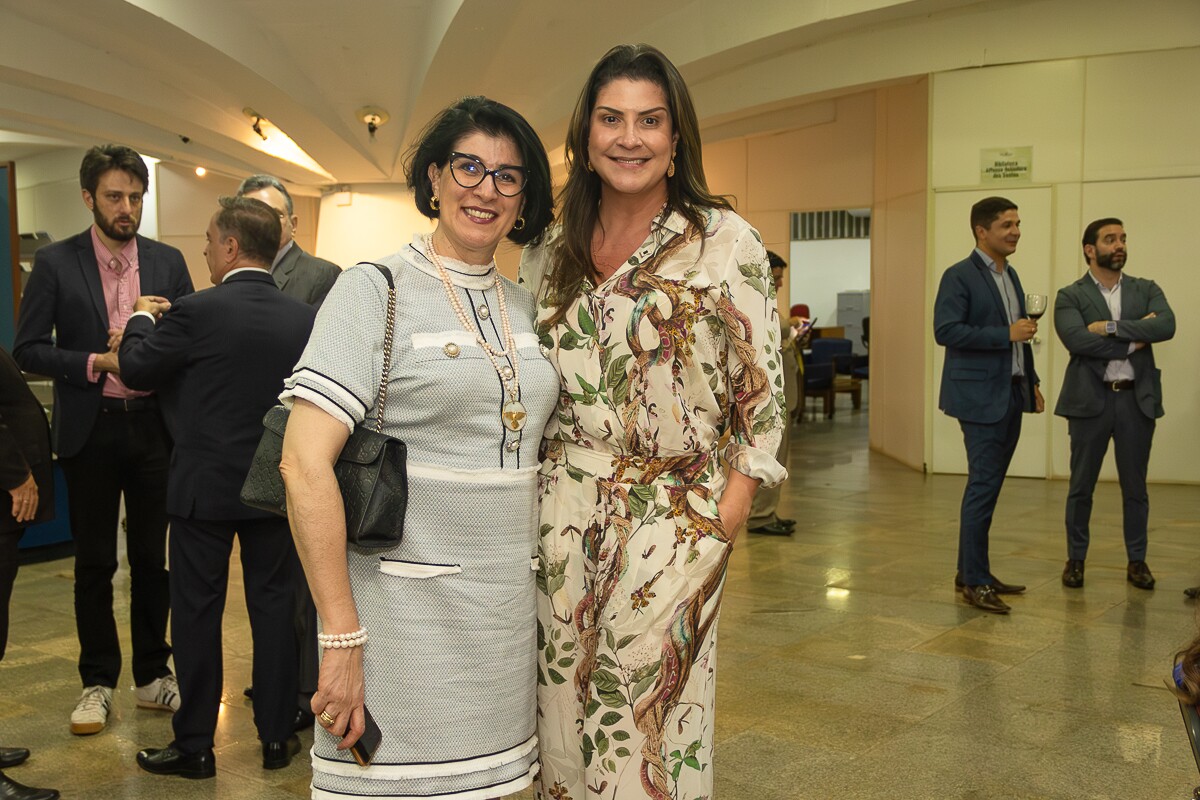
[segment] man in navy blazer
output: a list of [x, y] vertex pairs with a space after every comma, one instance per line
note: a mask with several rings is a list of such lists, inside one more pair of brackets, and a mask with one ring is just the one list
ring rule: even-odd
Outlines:
[[[279, 214], [281, 222], [281, 234], [278, 251], [271, 265], [271, 275], [284, 294], [319, 308], [341, 271], [337, 265], [309, 254], [301, 249], [294, 236], [298, 221], [292, 198], [285, 185], [276, 176], [257, 174], [246, 178], [238, 188], [237, 195], [262, 200]], [[316, 610], [307, 582], [301, 574], [295, 587], [297, 602], [295, 626], [299, 656], [300, 680], [296, 721], [297, 727], [312, 727], [313, 721], [310, 705], [311, 697], [316, 691], [319, 672], [316, 633]], [[254, 691], [251, 686], [243, 692], [251, 698]]]
[[131, 386], [158, 390], [174, 443], [166, 504], [171, 523], [170, 546], [172, 629], [182, 703], [173, 720], [175, 738], [167, 747], [142, 750], [136, 759], [143, 770], [203, 779], [216, 775], [213, 743], [223, 687], [221, 622], [234, 537], [238, 537], [253, 644], [254, 710], [266, 770], [286, 767], [300, 745], [292, 733], [297, 685], [296, 647], [292, 629], [294, 580], [301, 569], [286, 519], [243, 505], [238, 497], [263, 430], [261, 422], [305, 347], [316, 314], [313, 308], [280, 292], [268, 271], [277, 247], [280, 225], [277, 212], [256, 199], [223, 197], [208, 227], [205, 255], [215, 287], [170, 304], [157, 297], [139, 297], [119, 350], [122, 373]]
[[1086, 226], [1081, 243], [1089, 270], [1078, 280], [1058, 291], [1055, 307], [1055, 330], [1070, 354], [1055, 413], [1068, 419], [1071, 455], [1071, 476], [1065, 514], [1068, 556], [1062, 577], [1063, 585], [1076, 589], [1083, 585], [1094, 489], [1110, 438], [1113, 442], [1123, 501], [1123, 528], [1128, 561], [1127, 581], [1139, 588], [1151, 590], [1156, 582], [1145, 561], [1147, 546], [1148, 497], [1146, 486], [1147, 468], [1157, 418], [1163, 416], [1161, 374], [1155, 363], [1152, 344], [1172, 339], [1176, 320], [1163, 292], [1154, 281], [1134, 277], [1121, 272], [1127, 261], [1127, 237], [1120, 218], [1099, 219]]
[[935, 302], [934, 329], [936, 342], [946, 348], [938, 407], [959, 421], [967, 451], [968, 477], [960, 512], [957, 584], [966, 602], [990, 613], [1006, 613], [1011, 609], [998, 595], [1023, 593], [1025, 586], [1001, 582], [990, 571], [988, 539], [994, 508], [1020, 434], [1022, 413], [1045, 410], [1029, 342], [1037, 332], [1037, 322], [1025, 317], [1024, 296], [1020, 281], [1007, 259], [1015, 252], [1020, 236], [1020, 219], [1016, 205], [1003, 197], [988, 197], [972, 206], [970, 221], [977, 245], [972, 254], [944, 272]]
[[177, 687], [167, 665], [168, 578], [165, 566], [167, 468], [170, 446], [154, 394], [132, 390], [121, 381], [116, 346], [138, 295], [154, 295], [172, 302], [192, 292], [193, 286], [182, 254], [176, 249], [137, 235], [150, 174], [139, 154], [126, 146], [109, 144], [91, 148], [82, 161], [80, 174], [83, 202], [93, 212], [94, 224], [88, 231], [38, 249], [19, 312], [13, 357], [24, 370], [54, 378], [52, 442], [67, 484], [70, 523], [75, 544], [75, 614], [80, 647], [79, 668], [84, 690], [71, 716], [71, 732], [88, 735], [104, 729], [121, 668], [121, 653], [113, 610], [112, 580], [117, 568], [118, 513], [121, 496], [125, 495], [127, 554], [130, 567], [130, 623], [133, 653], [132, 664], [138, 706], [171, 711], [178, 706]]

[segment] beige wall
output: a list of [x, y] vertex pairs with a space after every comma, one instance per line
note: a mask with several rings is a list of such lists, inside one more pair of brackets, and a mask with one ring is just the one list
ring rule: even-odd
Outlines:
[[[705, 146], [705, 169], [712, 190], [736, 197], [738, 211], [757, 227], [768, 249], [788, 253], [790, 214], [796, 211], [872, 207], [872, 313], [871, 379], [868, 383], [871, 447], [919, 470], [923, 467], [925, 435], [924, 379], [925, 303], [925, 247], [927, 188], [927, 79], [920, 78], [901, 85], [861, 92], [813, 104], [812, 113], [803, 113], [805, 106], [787, 116], [812, 121], [800, 127], [718, 142]], [[800, 279], [798, 270], [787, 271], [780, 309], [785, 312], [791, 281]]]
[[911, 84], [876, 90], [874, 201], [872, 209], [871, 338], [869, 394], [870, 447], [916, 469], [924, 468], [925, 430], [925, 392], [924, 343], [930, 330], [924, 303], [928, 190], [928, 79], [922, 79]]
[[[1128, 273], [1158, 281], [1178, 319], [1176, 339], [1154, 347], [1158, 365], [1163, 371], [1165, 417], [1159, 421], [1149, 468], [1152, 481], [1200, 482], [1200, 465], [1191, 455], [1200, 436], [1200, 374], [1195, 367], [1193, 321], [1200, 311], [1189, 231], [1200, 202], [1200, 106], [1195, 101], [1195, 77], [1200, 74], [1200, 48], [1194, 48], [1015, 65], [934, 75], [931, 96], [931, 172], [936, 208], [948, 209], [944, 217], [935, 213], [929, 227], [934, 250], [966, 254], [971, 246], [963, 209], [984, 194], [1010, 195], [1022, 206], [1023, 240], [1013, 261], [1027, 290], [1050, 294], [1078, 278], [1085, 268], [1078, 240], [1087, 221], [1109, 215], [1124, 218], [1129, 239]], [[1022, 432], [1020, 473], [1060, 478], [1069, 476], [1067, 422], [1051, 415], [1040, 419], [1027, 418]], [[926, 453], [936, 471], [961, 472], [961, 439], [956, 426], [935, 410], [940, 371], [940, 352], [930, 343], [927, 349], [930, 433]], [[1033, 181], [1019, 188], [979, 186], [980, 148], [1033, 146]], [[1052, 314], [1041, 320], [1041, 343], [1035, 346], [1035, 358], [1047, 404], [1052, 411], [1068, 356], [1054, 333]], [[930, 256], [928, 306], [932, 305], [936, 282], [951, 258]], [[980, 97], [996, 99], [985, 123], [963, 109], [979, 106]], [[1111, 454], [1101, 477], [1116, 477]]]
[[[205, 244], [205, 233], [220, 196], [235, 194], [241, 180], [210, 172], [201, 178], [192, 169], [162, 161], [157, 167], [159, 231], [159, 240], [176, 248], [183, 253], [197, 291], [211, 286], [203, 251]], [[318, 198], [293, 195], [293, 207], [299, 219], [295, 237], [296, 243], [308, 252], [315, 252], [320, 207]]]

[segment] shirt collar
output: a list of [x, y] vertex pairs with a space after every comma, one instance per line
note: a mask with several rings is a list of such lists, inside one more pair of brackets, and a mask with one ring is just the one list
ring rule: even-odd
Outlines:
[[270, 270], [272, 271], [277, 267], [280, 262], [288, 253], [295, 243], [295, 239], [291, 239], [288, 243], [279, 249], [271, 265]]
[[269, 274], [269, 270], [264, 267], [251, 266], [249, 267], [245, 267], [234, 269], [227, 273], [222, 279], [222, 283], [226, 282], [231, 277], [240, 273], [252, 271], [256, 271]]
[[[974, 251], [984, 263], [988, 270], [997, 274], [1002, 274], [993, 258], [979, 248], [977, 246]], [[1007, 266], [1011, 266], [1011, 261], [1007, 262]]]
[[1121, 287], [1123, 279], [1123, 273], [1119, 274], [1117, 283], [1110, 289], [1105, 287], [1095, 276], [1090, 269], [1086, 272], [1093, 281], [1101, 292], [1107, 294], [1119, 290]]
[[113, 270], [112, 259], [117, 258], [123, 262], [122, 267], [137, 267], [138, 259], [136, 236], [125, 243], [115, 257], [100, 238], [97, 227], [94, 223], [90, 229], [91, 237], [98, 264], [104, 269]]

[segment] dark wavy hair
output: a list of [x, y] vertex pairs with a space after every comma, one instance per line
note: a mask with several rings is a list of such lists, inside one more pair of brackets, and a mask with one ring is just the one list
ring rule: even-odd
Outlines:
[[114, 169], [123, 171], [143, 182], [143, 192], [148, 191], [150, 186], [149, 170], [138, 152], [126, 146], [112, 143], [95, 146], [88, 150], [81, 163], [80, 172], [80, 187], [94, 197], [96, 193], [99, 181], [102, 175]]
[[699, 126], [692, 99], [684, 79], [671, 61], [658, 49], [646, 44], [624, 44], [612, 48], [597, 62], [580, 93], [569, 124], [565, 148], [568, 177], [560, 196], [562, 231], [551, 258], [551, 268], [546, 278], [550, 296], [560, 315], [580, 293], [584, 280], [596, 277], [591, 252], [592, 235], [597, 222], [601, 188], [600, 176], [586, 168], [592, 115], [600, 90], [615, 80], [649, 81], [659, 87], [666, 97], [672, 129], [679, 136], [675, 151], [675, 175], [667, 180], [668, 196], [666, 213], [680, 212], [694, 232], [703, 232], [706, 226], [705, 209], [718, 208], [732, 211], [729, 200], [710, 192], [704, 174]]
[[444, 109], [424, 129], [404, 156], [404, 170], [407, 183], [414, 192], [417, 209], [426, 217], [436, 220], [441, 212], [431, 207], [433, 188], [427, 174], [430, 164], [445, 168], [459, 141], [475, 132], [511, 141], [520, 154], [528, 178], [522, 194], [524, 201], [521, 213], [525, 220], [523, 229], [509, 231], [506, 238], [519, 245], [536, 243], [553, 220], [553, 198], [549, 164], [545, 149], [535, 131], [521, 115], [506, 105], [482, 96], [467, 96]]

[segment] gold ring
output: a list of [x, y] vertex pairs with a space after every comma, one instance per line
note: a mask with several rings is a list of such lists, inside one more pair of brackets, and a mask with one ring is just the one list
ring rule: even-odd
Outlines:
[[320, 723], [325, 727], [329, 727], [333, 725], [336, 721], [336, 719], [328, 714], [327, 711], [322, 711], [319, 717]]

